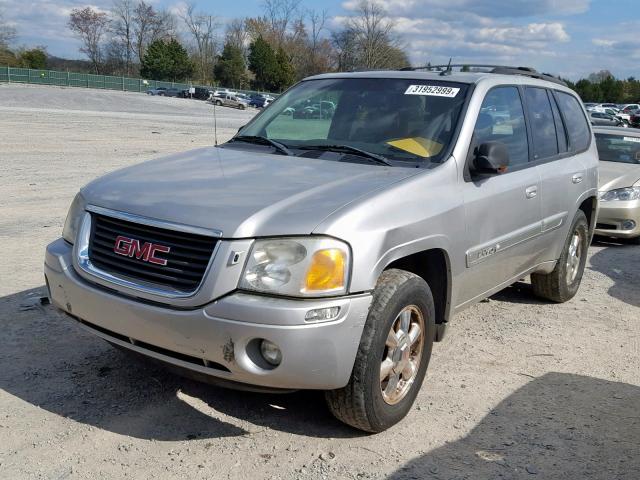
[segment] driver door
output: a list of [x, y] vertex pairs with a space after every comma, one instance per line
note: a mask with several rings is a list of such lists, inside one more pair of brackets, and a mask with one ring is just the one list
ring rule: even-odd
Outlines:
[[540, 248], [535, 240], [541, 234], [541, 204], [539, 196], [539, 185], [540, 179], [538, 169], [529, 164], [529, 144], [524, 111], [519, 89], [515, 86], [501, 86], [490, 90], [485, 97], [475, 127], [468, 161], [473, 161], [473, 151], [483, 143], [493, 141], [502, 142], [507, 148], [509, 155], [509, 165], [505, 173], [470, 175], [463, 185], [464, 208], [466, 228], [465, 251], [465, 269], [462, 279], [458, 307], [482, 298], [496, 290], [530, 267]]

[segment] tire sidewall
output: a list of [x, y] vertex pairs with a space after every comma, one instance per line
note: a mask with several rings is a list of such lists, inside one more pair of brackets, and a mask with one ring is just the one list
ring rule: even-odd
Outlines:
[[[566, 297], [571, 298], [577, 293], [583, 276], [587, 258], [587, 254], [590, 241], [589, 234], [589, 228], [585, 214], [580, 209], [575, 216], [568, 234], [560, 260], [560, 285], [563, 290]], [[580, 259], [579, 269], [575, 279], [569, 285], [567, 282], [567, 266], [566, 264], [570, 246], [573, 236], [577, 230], [581, 238], [582, 253]]]
[[[435, 329], [435, 310], [431, 292], [426, 283], [420, 277], [413, 277], [400, 285], [379, 314], [373, 318], [367, 319], [376, 323], [376, 330], [367, 357], [367, 375], [364, 385], [368, 393], [366, 402], [369, 403], [367, 410], [372, 413], [370, 421], [376, 430], [383, 430], [400, 421], [408, 412], [413, 404], [422, 384], [429, 362], [433, 345]], [[418, 372], [411, 388], [403, 399], [395, 405], [389, 405], [384, 401], [380, 387], [380, 366], [387, 336], [391, 326], [402, 309], [410, 305], [414, 305], [419, 308], [424, 318], [425, 326], [424, 344]], [[374, 296], [374, 303], [384, 301], [378, 296]]]

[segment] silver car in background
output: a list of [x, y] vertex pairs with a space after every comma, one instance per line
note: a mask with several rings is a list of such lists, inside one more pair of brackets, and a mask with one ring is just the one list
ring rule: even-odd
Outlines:
[[[369, 432], [379, 432], [399, 422], [410, 410], [425, 376], [434, 342], [441, 341], [454, 314], [530, 275], [534, 294], [553, 302], [566, 302], [576, 294], [583, 274], [598, 207], [598, 159], [592, 132], [580, 99], [558, 79], [524, 68], [493, 67], [489, 72], [455, 72], [444, 66], [442, 72], [390, 71], [329, 74], [308, 78], [284, 93], [226, 144], [190, 151], [116, 171], [83, 187], [71, 206], [61, 238], [47, 246], [44, 271], [52, 303], [92, 333], [116, 345], [224, 383], [245, 388], [287, 391], [294, 389], [323, 389], [330, 411], [343, 422]], [[290, 110], [300, 105], [331, 105], [331, 115], [314, 114], [295, 119]]]
[[596, 234], [619, 238], [626, 238], [640, 244], [640, 131], [633, 129], [596, 127], [594, 131], [600, 160], [600, 209], [596, 229]]
[[210, 99], [211, 102], [218, 106], [226, 106], [236, 108], [243, 110], [247, 108], [248, 104], [248, 100], [246, 98], [242, 97], [237, 94], [231, 94], [227, 93], [219, 96], [212, 96]]

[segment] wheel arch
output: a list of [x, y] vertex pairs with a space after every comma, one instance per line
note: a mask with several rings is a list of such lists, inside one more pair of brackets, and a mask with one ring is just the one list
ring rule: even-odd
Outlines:
[[383, 271], [390, 269], [399, 269], [408, 271], [422, 278], [429, 286], [433, 296], [436, 316], [435, 320], [436, 326], [436, 341], [442, 341], [451, 310], [451, 297], [452, 285], [451, 262], [447, 251], [442, 248], [430, 248], [398, 258], [386, 265]]
[[598, 201], [597, 196], [593, 195], [583, 200], [579, 205], [578, 209], [584, 212], [588, 222], [589, 228], [589, 239], [591, 239], [593, 235], [597, 221]]

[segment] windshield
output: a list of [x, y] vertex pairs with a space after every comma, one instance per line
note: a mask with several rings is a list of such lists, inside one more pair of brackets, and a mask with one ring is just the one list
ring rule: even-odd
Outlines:
[[595, 134], [599, 158], [602, 161], [606, 161], [622, 163], [636, 164], [640, 164], [640, 137], [597, 133]]
[[[311, 148], [318, 149], [340, 146], [352, 147], [383, 157], [395, 165], [437, 162], [441, 161], [453, 136], [466, 95], [467, 85], [443, 81], [407, 79], [343, 78], [304, 81], [281, 96], [261, 115], [241, 131], [240, 136], [262, 137], [279, 142], [299, 155]], [[342, 156], [352, 155], [355, 150], [345, 151]]]

